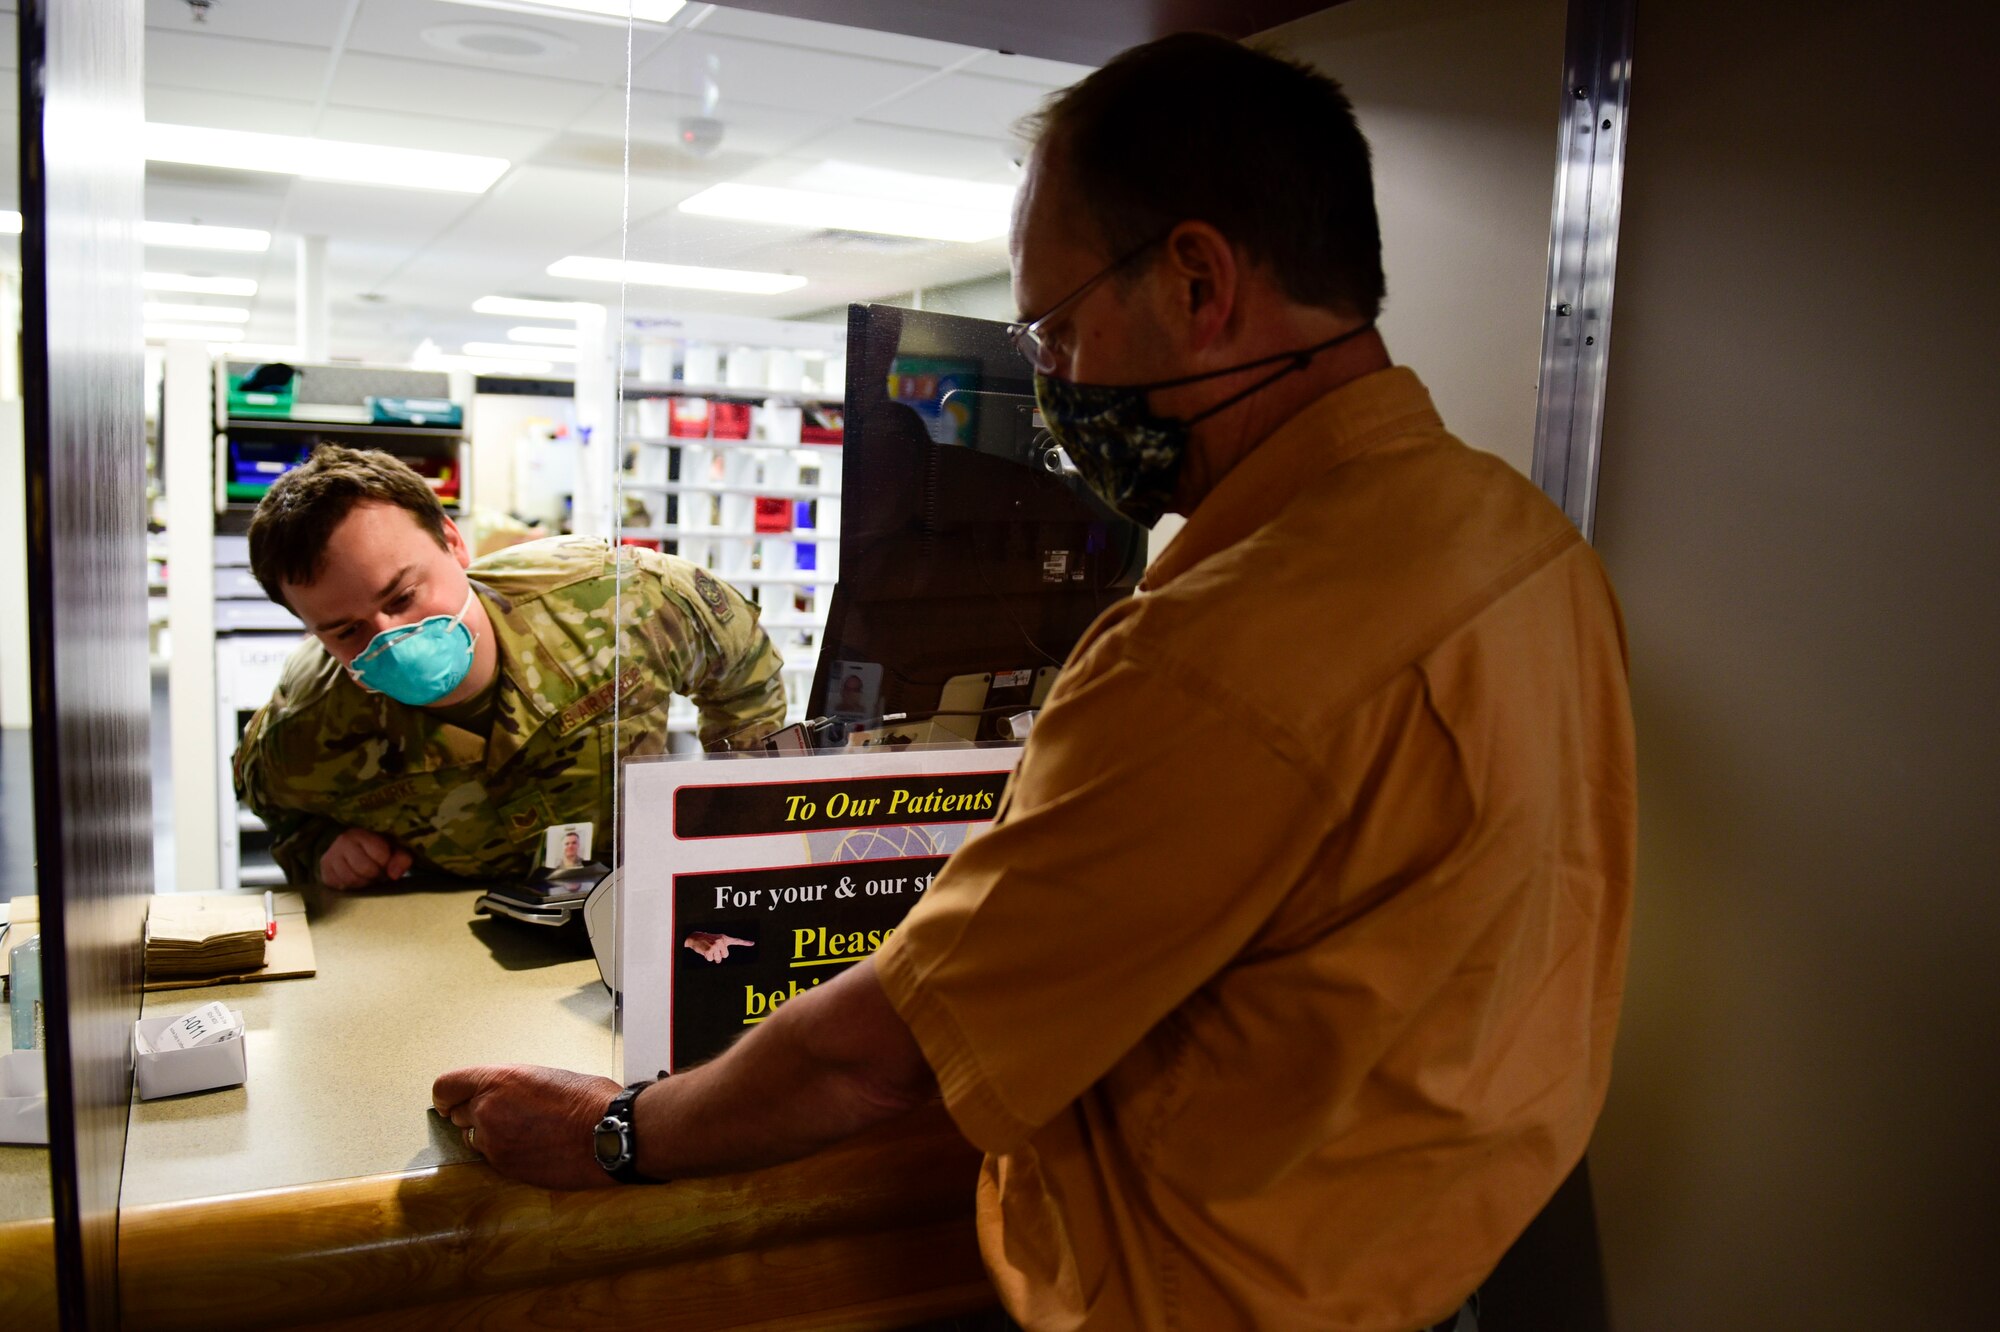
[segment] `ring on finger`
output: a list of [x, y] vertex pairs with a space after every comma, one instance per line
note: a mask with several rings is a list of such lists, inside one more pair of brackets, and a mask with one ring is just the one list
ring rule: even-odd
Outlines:
[[473, 1150], [477, 1150], [475, 1142], [475, 1127], [467, 1126], [463, 1132], [463, 1138], [466, 1148]]

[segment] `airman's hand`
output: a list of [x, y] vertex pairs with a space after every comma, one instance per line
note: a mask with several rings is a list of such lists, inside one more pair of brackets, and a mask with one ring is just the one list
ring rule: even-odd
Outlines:
[[397, 880], [406, 875], [414, 862], [411, 854], [378, 833], [363, 828], [348, 828], [338, 836], [323, 855], [319, 867], [320, 881], [328, 887], [345, 890], [369, 887], [384, 880]]

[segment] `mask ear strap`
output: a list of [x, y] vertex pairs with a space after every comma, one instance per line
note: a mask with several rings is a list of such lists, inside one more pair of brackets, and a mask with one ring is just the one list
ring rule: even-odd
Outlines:
[[[476, 592], [469, 578], [468, 581], [467, 597], [458, 614], [455, 618], [456, 623], [463, 625], [474, 603]], [[478, 637], [477, 631], [470, 631], [472, 642], [476, 644]]]
[[1306, 351], [1292, 356], [1289, 361], [1270, 374], [1222, 401], [1188, 418], [1186, 423], [1191, 426], [1219, 413], [1291, 374], [1306, 369], [1309, 365], [1314, 352]]
[[1132, 387], [1148, 392], [1178, 387], [1282, 363], [1282, 368], [1256, 385], [1193, 419], [1197, 421], [1236, 402], [1285, 375], [1304, 368], [1319, 354], [1372, 330], [1375, 326], [1373, 320], [1321, 343], [1300, 350], [1283, 352], [1227, 368]]

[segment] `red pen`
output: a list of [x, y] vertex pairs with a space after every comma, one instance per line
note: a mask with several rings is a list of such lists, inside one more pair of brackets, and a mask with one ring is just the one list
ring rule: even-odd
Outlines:
[[264, 900], [267, 920], [265, 934], [267, 941], [274, 940], [277, 930], [277, 925], [274, 909], [274, 896], [272, 891], [267, 890], [264, 895]]

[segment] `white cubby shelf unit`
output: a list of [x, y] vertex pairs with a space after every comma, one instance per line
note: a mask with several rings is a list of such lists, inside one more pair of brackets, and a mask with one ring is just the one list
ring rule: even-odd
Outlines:
[[[761, 621], [784, 658], [788, 722], [810, 715], [809, 692], [839, 566], [842, 450], [839, 433], [845, 374], [838, 367], [839, 327], [777, 324], [764, 340], [777, 346], [796, 345], [821, 374], [780, 383], [717, 383], [686, 378], [688, 338], [643, 338], [639, 343], [638, 374], [625, 377], [624, 465], [620, 478], [620, 537], [652, 541], [714, 573], [760, 607]], [[697, 725], [693, 704], [674, 698], [669, 730], [691, 736]]]

